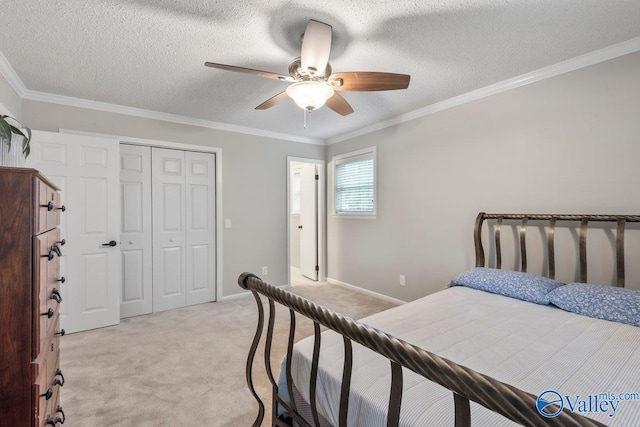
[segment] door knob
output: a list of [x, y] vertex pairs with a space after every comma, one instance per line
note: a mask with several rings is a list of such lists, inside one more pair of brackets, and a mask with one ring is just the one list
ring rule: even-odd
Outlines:
[[67, 211], [66, 210], [66, 209], [65, 205], [60, 206], [62, 207], [56, 208], [62, 211], [63, 212]]
[[111, 240], [110, 242], [103, 244], [101, 245], [103, 246], [107, 246], [114, 247], [118, 244], [117, 243], [115, 240]]
[[303, 228], [302, 225], [299, 225], [298, 228], [301, 229]]
[[60, 246], [64, 246], [66, 244], [66, 240], [64, 239], [60, 240], [62, 241], [55, 242], [58, 243], [60, 244]]

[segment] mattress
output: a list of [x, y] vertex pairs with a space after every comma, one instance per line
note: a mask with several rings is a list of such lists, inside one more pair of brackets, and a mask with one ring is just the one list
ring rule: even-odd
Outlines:
[[[581, 414], [611, 426], [636, 426], [640, 417], [640, 400], [635, 400], [640, 389], [640, 328], [570, 313], [552, 306], [545, 306], [463, 287], [452, 287], [410, 303], [367, 317], [361, 321], [441, 356], [524, 390], [536, 396], [547, 390], [555, 390], [577, 409], [580, 404]], [[355, 343], [353, 349], [353, 372], [349, 402], [348, 426], [385, 427], [390, 385], [389, 360]], [[454, 425], [453, 397], [451, 392], [405, 368], [400, 426]], [[319, 413], [333, 425], [338, 425], [340, 392], [344, 353], [342, 337], [331, 331], [322, 332], [316, 399]], [[295, 345], [292, 360], [292, 376], [295, 387], [308, 403], [313, 337], [308, 337]], [[471, 418], [473, 426], [512, 426], [513, 422], [471, 401]], [[627, 394], [615, 407], [608, 406], [599, 412], [584, 412], [599, 408], [584, 406], [591, 396], [604, 396]]]

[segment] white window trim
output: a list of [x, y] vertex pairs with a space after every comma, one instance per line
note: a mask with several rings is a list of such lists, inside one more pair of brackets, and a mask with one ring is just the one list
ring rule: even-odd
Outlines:
[[[375, 146], [338, 155], [332, 157], [330, 174], [331, 178], [331, 184], [330, 189], [331, 193], [331, 207], [332, 217], [336, 218], [355, 219], [377, 219], [377, 157], [376, 148]], [[368, 213], [358, 212], [335, 212], [335, 166], [347, 160], [355, 160], [359, 157], [367, 157], [372, 154], [373, 160], [373, 176], [374, 180], [373, 191], [374, 201], [373, 212]]]

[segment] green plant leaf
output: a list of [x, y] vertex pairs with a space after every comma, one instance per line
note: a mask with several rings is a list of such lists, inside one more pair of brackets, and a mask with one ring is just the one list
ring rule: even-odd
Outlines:
[[23, 142], [23, 152], [25, 159], [29, 156], [30, 152], [30, 143], [32, 135], [31, 129], [26, 127], [24, 129], [26, 133], [25, 138]]
[[12, 133], [11, 126], [3, 118], [7, 116], [2, 116], [2, 118], [0, 118], [0, 137], [8, 142], [7, 143], [8, 150], [10, 150], [11, 146]]
[[26, 138], [26, 136], [24, 132], [20, 129], [12, 125], [9, 125], [10, 129], [11, 129], [12, 133], [16, 134], [21, 135]]
[[[30, 143], [32, 135], [31, 129], [25, 126], [16, 119], [7, 115], [0, 115], [0, 136], [8, 141], [8, 151], [11, 147], [11, 139], [13, 134], [23, 136], [22, 152], [26, 160], [30, 153]], [[15, 127], [6, 120], [11, 120], [17, 124]], [[18, 128], [22, 125], [23, 129]]]

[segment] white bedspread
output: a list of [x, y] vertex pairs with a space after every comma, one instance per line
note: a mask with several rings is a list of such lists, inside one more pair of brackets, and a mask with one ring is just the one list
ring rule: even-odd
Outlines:
[[[640, 392], [640, 328], [568, 313], [552, 306], [543, 306], [462, 287], [454, 287], [361, 320], [366, 323], [434, 353], [536, 395], [551, 388], [564, 395], [585, 397], [605, 392]], [[358, 345], [354, 345], [354, 357], [348, 420], [348, 426], [385, 426], [390, 384], [390, 365], [388, 360]], [[400, 421], [401, 426], [454, 426], [452, 393], [414, 373], [404, 369], [404, 390]], [[319, 412], [334, 425], [338, 424], [340, 387], [344, 354], [342, 337], [330, 331], [322, 334], [317, 400]], [[308, 388], [313, 344], [313, 336], [296, 344], [292, 361], [293, 382], [308, 403], [310, 397]], [[613, 417], [609, 413], [582, 414], [611, 426], [640, 426], [640, 401], [621, 401]], [[473, 426], [492, 426], [515, 425], [511, 421], [472, 402], [471, 417]]]

